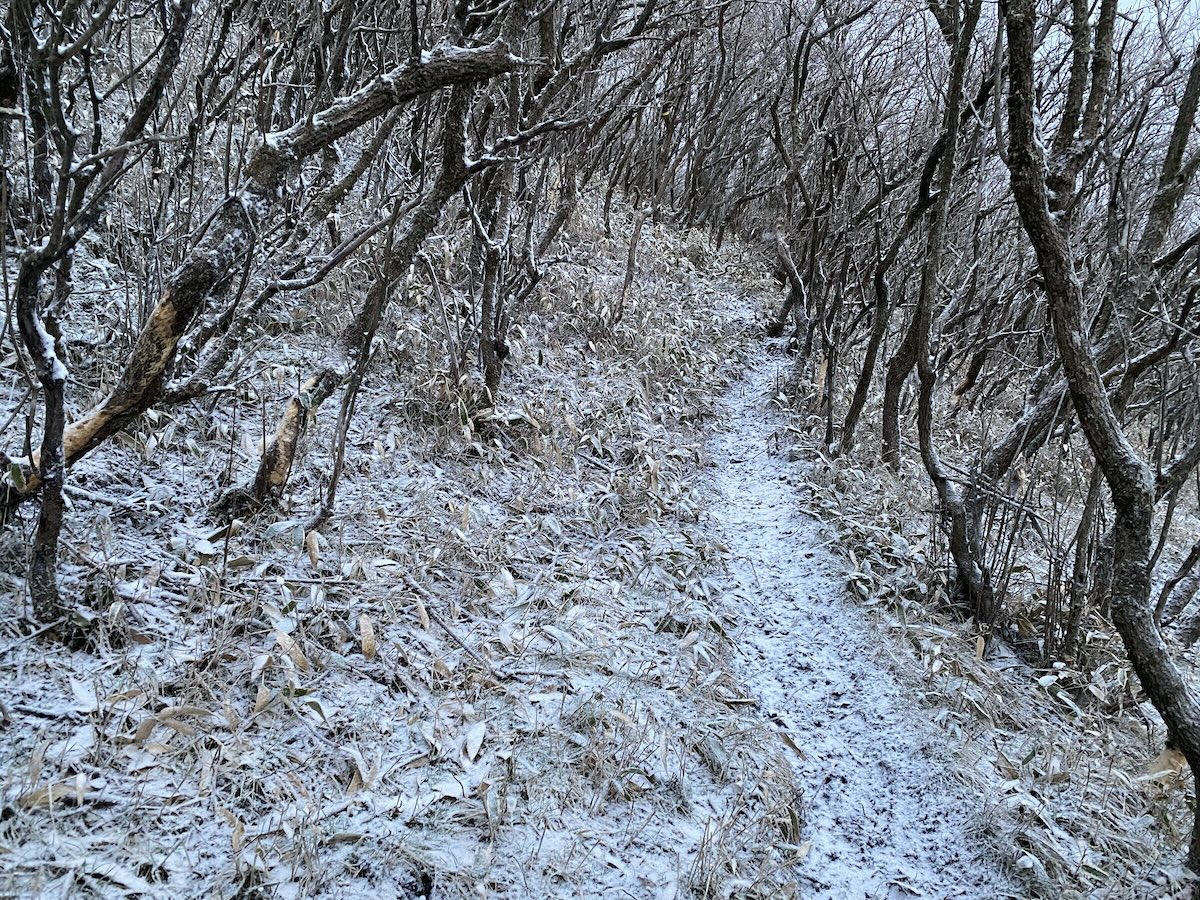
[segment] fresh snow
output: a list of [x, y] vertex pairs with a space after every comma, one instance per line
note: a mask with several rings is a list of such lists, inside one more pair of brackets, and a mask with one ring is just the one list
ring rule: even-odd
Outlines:
[[761, 711], [798, 751], [792, 758], [803, 792], [809, 853], [802, 871], [802, 897], [887, 900], [894, 898], [998, 898], [1014, 893], [997, 866], [974, 855], [982, 840], [972, 825], [984, 802], [958, 787], [936, 759], [939, 737], [922, 721], [917, 702], [876, 657], [887, 638], [871, 629], [862, 611], [849, 603], [837, 562], [827, 550], [820, 524], [801, 510], [796, 486], [800, 466], [779, 455], [772, 437], [784, 424], [771, 405], [780, 357], [765, 355], [728, 397], [727, 429], [712, 439], [714, 510], [731, 555], [731, 604], [739, 621], [734, 669], [761, 704]]

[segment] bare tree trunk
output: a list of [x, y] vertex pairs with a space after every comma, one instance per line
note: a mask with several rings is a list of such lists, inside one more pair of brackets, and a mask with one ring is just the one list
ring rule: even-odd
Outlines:
[[[192, 9], [190, 0], [175, 4], [156, 52], [158, 56], [141, 96], [128, 114], [115, 144], [102, 156], [96, 156], [104, 136], [98, 122], [92, 134], [91, 155], [105, 164], [81, 165], [75, 153], [81, 136], [61, 115], [52, 127], [43, 114], [55, 109], [64, 66], [75, 52], [84, 53], [83, 47], [59, 46], [66, 37], [61, 21], [55, 22], [49, 35], [34, 44], [23, 44], [26, 105], [34, 141], [33, 176], [38, 195], [35, 229], [41, 236], [21, 254], [16, 286], [16, 315], [18, 328], [42, 389], [44, 413], [43, 436], [34, 471], [26, 480], [26, 497], [33, 488], [40, 488], [42, 501], [30, 557], [28, 585], [35, 616], [44, 621], [56, 619], [61, 609], [57, 580], [57, 552], [64, 511], [63, 492], [67, 459], [65, 451], [65, 394], [68, 371], [57, 355], [58, 326], [52, 311], [68, 299], [71, 253], [93, 227], [121, 176], [132, 144], [138, 141], [160, 102], [177, 63]], [[57, 264], [57, 281], [49, 312], [43, 316], [38, 292], [45, 272]], [[59, 158], [57, 177], [53, 189], [43, 173], [52, 129]], [[6, 16], [27, 31], [32, 24], [30, 7], [23, 2]], [[20, 499], [10, 491], [9, 501]]]
[[[1195, 584], [1192, 585], [1192, 590], [1188, 590], [1189, 577], [1200, 561], [1200, 539], [1193, 544], [1187, 556], [1173, 575], [1163, 585], [1155, 608], [1156, 620], [1169, 623], [1176, 619], [1193, 597]], [[1191, 582], [1196, 580], [1192, 577]]]
[[[942, 508], [950, 523], [949, 544], [956, 569], [956, 591], [977, 621], [985, 625], [993, 624], [999, 612], [988, 570], [962, 494], [943, 464], [933, 441], [934, 393], [937, 381], [931, 346], [931, 329], [945, 229], [957, 155], [959, 112], [966, 66], [970, 57], [970, 49], [981, 8], [981, 0], [973, 0], [965, 5], [961, 25], [956, 24], [952, 35], [952, 64], [944, 118], [945, 149], [939, 175], [939, 188], [929, 229], [927, 252], [921, 275], [920, 291], [911, 327], [913, 354], [919, 377], [918, 432], [921, 457], [927, 472], [937, 491]], [[887, 460], [894, 468], [898, 461], [898, 428], [891, 435], [897, 443], [884, 447], [894, 454]], [[889, 386], [899, 374], [900, 368], [889, 368]]]
[[38, 469], [42, 489], [41, 502], [28, 568], [28, 589], [35, 617], [42, 622], [54, 621], [60, 614], [60, 598], [57, 583], [57, 552], [64, 511], [63, 493], [65, 469], [62, 440], [65, 423], [65, 393], [67, 371], [57, 356], [54, 338], [42, 321], [38, 309], [37, 296], [42, 270], [49, 259], [35, 257], [24, 261], [18, 274], [16, 296], [16, 314], [22, 340], [32, 359], [35, 372], [42, 389], [45, 416]]
[[[507, 299], [504, 295], [504, 262], [511, 234], [511, 219], [514, 191], [514, 165], [510, 163], [502, 166], [497, 173], [497, 193], [488, 231], [477, 235], [484, 248], [484, 272], [481, 303], [480, 360], [485, 387], [484, 402], [487, 408], [493, 408], [498, 398], [504, 362], [508, 355], [507, 338]], [[519, 122], [519, 97], [518, 84], [515, 78], [510, 84], [509, 97], [509, 130], [515, 133]]]
[[645, 220], [650, 211], [647, 207], [638, 211], [635, 216], [626, 263], [626, 271], [621, 291], [610, 324], [614, 328], [623, 318], [625, 304], [636, 275], [636, 263], [638, 247]]
[[484, 380], [484, 405], [488, 410], [494, 407], [499, 395], [499, 387], [503, 372], [503, 362], [509, 352], [503, 336], [504, 299], [501, 295], [503, 276], [502, 270], [503, 260], [502, 244], [488, 236], [484, 252], [484, 275], [482, 287], [480, 329], [480, 363]]
[[578, 201], [577, 176], [573, 158], [568, 156], [562, 163], [560, 178], [561, 185], [558, 205], [554, 215], [538, 243], [537, 256], [544, 256], [555, 239], [570, 220], [576, 208]]
[[798, 317], [797, 330], [807, 326], [806, 302], [807, 300], [805, 286], [792, 255], [781, 226], [775, 230], [774, 240], [777, 259], [784, 269], [789, 289], [784, 302], [767, 328], [768, 337], [778, 337], [782, 334], [790, 317], [794, 314]]
[[[1064, 231], [1051, 215], [1044, 151], [1035, 124], [1034, 40], [1036, 0], [1011, 0], [1006, 24], [1010, 53], [1008, 117], [1009, 121], [1009, 169], [1020, 218], [1032, 243], [1050, 304], [1054, 332], [1079, 420], [1111, 492], [1116, 513], [1113, 529], [1113, 574], [1110, 598], [1112, 617], [1141, 684], [1165, 722], [1169, 737], [1186, 757], [1195, 778], [1200, 779], [1200, 706], [1171, 655], [1154, 618], [1154, 609], [1150, 601], [1151, 571], [1149, 566], [1156, 487], [1155, 474], [1130, 443], [1112, 406], [1084, 322], [1084, 295]], [[1187, 861], [1190, 868], [1200, 872], [1200, 809], [1198, 805]], [[1189, 135], [1195, 114], [1195, 103], [1182, 105], [1174, 134]], [[1189, 83], [1200, 80], [1200, 56], [1196, 57]]]
[[[343, 332], [336, 346], [320, 368], [307, 379], [289, 401], [260, 460], [248, 497], [257, 503], [262, 503], [283, 487], [291, 473], [299, 443], [308, 426], [310, 418], [356, 368], [359, 359], [369, 356], [372, 342], [389, 300], [390, 281], [382, 277], [373, 284], [359, 312]], [[388, 265], [395, 271], [403, 271], [412, 260], [420, 246], [435, 227], [445, 202], [461, 187], [462, 181], [439, 180], [414, 213], [406, 227], [404, 235], [397, 241]], [[235, 490], [221, 501], [232, 510], [239, 508], [239, 492]]]
[[893, 472], [898, 471], [900, 463], [900, 396], [905, 382], [916, 363], [923, 330], [922, 311], [919, 303], [913, 313], [901, 342], [887, 365], [882, 406], [882, 459]]
[[843, 421], [841, 438], [838, 453], [844, 455], [853, 447], [854, 437], [862, 411], [865, 406], [878, 362], [878, 355], [890, 323], [892, 306], [887, 280], [887, 271], [898, 253], [903, 235], [898, 235], [888, 255], [876, 265], [872, 278], [875, 300], [872, 328], [864, 354], [864, 359], [852, 399]]
[[1102, 486], [1102, 474], [1098, 466], [1093, 465], [1085, 505], [1076, 530], [1074, 559], [1069, 594], [1069, 602], [1066, 626], [1060, 653], [1069, 657], [1076, 654], [1083, 621], [1087, 610], [1089, 594], [1088, 587], [1092, 550], [1095, 544], [1095, 523], [1100, 504], [1100, 494]]
[[299, 444], [310, 418], [370, 354], [372, 342], [388, 303], [393, 275], [408, 269], [425, 240], [437, 225], [445, 203], [460, 190], [469, 177], [464, 157], [465, 119], [471, 93], [469, 87], [457, 86], [452, 90], [446, 119], [442, 171], [410, 217], [401, 236], [395, 241], [387, 255], [384, 274], [373, 283], [361, 308], [320, 368], [307, 379], [289, 401], [261, 458], [250, 488], [233, 488], [218, 501], [218, 507], [231, 514], [248, 504], [260, 504], [281, 490], [291, 473]]

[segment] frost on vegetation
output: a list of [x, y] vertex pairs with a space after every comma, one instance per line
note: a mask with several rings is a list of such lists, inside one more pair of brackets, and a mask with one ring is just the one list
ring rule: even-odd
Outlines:
[[[723, 551], [705, 524], [692, 478], [704, 461], [704, 430], [746, 335], [718, 313], [729, 287], [696, 276], [688, 288], [671, 276], [688, 262], [686, 244], [665, 230], [646, 228], [647, 261], [615, 327], [596, 315], [621, 290], [626, 246], [604, 238], [589, 207], [573, 240], [592, 249], [548, 280], [535, 313], [513, 335], [497, 440], [476, 434], [446, 384], [435, 300], [419, 293], [397, 318], [359, 398], [335, 519], [319, 533], [304, 531], [308, 511], [324, 482], [332, 420], [313, 421], [278, 513], [216, 527], [204, 511], [227, 478], [251, 468], [262, 445], [261, 409], [281, 406], [328, 338], [285, 329], [253, 361], [264, 373], [212, 407], [151, 414], [104, 456], [88, 457], [72, 470], [72, 553], [63, 560], [63, 587], [93, 624], [93, 643], [79, 651], [5, 637], [0, 664], [7, 685], [1, 893], [54, 895], [82, 883], [99, 895], [230, 896], [267, 884], [280, 897], [406, 896], [433, 882], [442, 896], [572, 897], [623, 888], [635, 895], [777, 896], [795, 878], [797, 795], [778, 741], [746, 704], [727, 666], [727, 629], [716, 577]], [[313, 296], [314, 316], [348, 317], [347, 304]], [[18, 618], [17, 581], [6, 575], [6, 618]]]
[[[794, 460], [789, 480], [812, 512], [835, 532], [831, 545], [843, 556], [850, 590], [888, 632], [901, 639], [894, 652], [896, 671], [924, 701], [930, 719], [942, 733], [956, 773], [989, 799], [987, 831], [1003, 846], [1018, 848], [1010, 860], [1019, 883], [1032, 896], [1076, 897], [1135, 896], [1124, 892], [1132, 884], [1157, 884], [1165, 897], [1184, 890], [1181, 864], [1191, 821], [1188, 769], [1176, 752], [1147, 750], [1162, 741], [1162, 722], [1145, 696], [1136, 694], [1136, 680], [1111, 623], [1094, 613], [1084, 627], [1093, 666], [1087, 675], [1058, 660], [1048, 672], [1001, 643], [985, 656], [984, 640], [950, 606], [947, 548], [929, 496], [907, 488], [922, 476], [904, 471], [893, 477], [877, 463], [878, 432], [864, 433], [856, 453], [831, 461], [803, 418], [804, 400], [788, 397], [783, 407], [792, 411], [786, 425]], [[1006, 641], [1034, 646], [1047, 573], [1032, 554], [1014, 564], [1006, 598], [1013, 627]], [[974, 413], [961, 413], [958, 422], [944, 422], [934, 440], [945, 449], [956, 446], [953, 429], [985, 429]], [[1014, 421], [1022, 410], [1023, 397], [1004, 397]], [[962, 472], [973, 463], [948, 452], [946, 461]], [[785, 396], [797, 388], [785, 380], [778, 388]], [[909, 458], [903, 465], [918, 467], [921, 461]]]
[[68, 379], [68, 372], [66, 367], [58, 356], [54, 339], [47, 331], [40, 316], [34, 315], [33, 319], [41, 346], [40, 348], [42, 359], [46, 362], [52, 379], [57, 382], [62, 383]]

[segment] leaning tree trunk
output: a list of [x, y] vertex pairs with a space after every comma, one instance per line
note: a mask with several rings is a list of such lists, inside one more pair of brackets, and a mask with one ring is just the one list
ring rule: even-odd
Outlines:
[[[1011, 0], [1006, 26], [1010, 52], [1008, 114], [1010, 175], [1020, 218], [1033, 246], [1050, 305], [1054, 333], [1079, 421], [1111, 493], [1116, 514], [1112, 531], [1113, 569], [1110, 593], [1111, 615], [1139, 680], [1166, 725], [1170, 738], [1185, 756], [1200, 789], [1200, 704], [1176, 665], [1156, 623], [1151, 598], [1151, 534], [1157, 487], [1154, 473], [1128, 440], [1112, 405], [1084, 323], [1084, 295], [1064, 230], [1051, 214], [1045, 154], [1035, 123], [1034, 37], [1037, 0]], [[1181, 133], [1185, 144], [1196, 112], [1193, 87], [1200, 91], [1200, 54], [1188, 80], [1192, 103], [1182, 103], [1171, 147]], [[1187, 863], [1192, 870], [1200, 872], [1200, 808], [1197, 804]]]
[[[289, 401], [262, 456], [246, 497], [236, 491], [227, 496], [227, 501], [250, 499], [260, 504], [283, 488], [293, 467], [300, 441], [307, 429], [310, 419], [328, 398], [333, 395], [356, 367], [357, 361], [370, 355], [372, 342], [388, 304], [390, 279], [383, 277], [373, 283], [359, 312], [344, 330], [335, 347], [316, 372], [309, 376]], [[443, 206], [458, 191], [465, 179], [439, 180], [412, 216], [401, 238], [397, 242], [387, 266], [394, 271], [403, 271], [411, 262], [420, 246], [436, 226]]]
[[395, 240], [388, 254], [384, 274], [373, 283], [358, 314], [344, 330], [336, 345], [316, 372], [307, 379], [289, 401], [260, 459], [255, 476], [248, 488], [234, 488], [222, 497], [217, 506], [234, 513], [247, 504], [261, 504], [282, 489], [291, 473], [300, 441], [312, 416], [370, 354], [374, 337], [388, 304], [393, 273], [403, 272], [410, 266], [422, 244], [438, 224], [443, 207], [467, 182], [469, 175], [464, 156], [466, 113], [471, 94], [469, 87], [456, 86], [452, 92], [447, 111], [441, 172], [410, 217], [401, 236]]
[[551, 220], [539, 241], [536, 255], [540, 257], [544, 256], [558, 235], [569, 222], [578, 204], [578, 192], [576, 168], [573, 157], [567, 156], [561, 164], [560, 177], [561, 186], [557, 208]]

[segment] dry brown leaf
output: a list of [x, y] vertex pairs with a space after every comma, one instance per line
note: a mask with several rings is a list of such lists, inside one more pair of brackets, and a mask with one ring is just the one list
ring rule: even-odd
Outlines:
[[1187, 762], [1182, 752], [1175, 748], [1166, 748], [1146, 765], [1136, 780], [1143, 782], [1166, 781], [1181, 777], [1187, 770]]
[[150, 736], [158, 723], [157, 717], [151, 715], [143, 719], [139, 724], [133, 738], [133, 743], [138, 744], [143, 744]]
[[55, 803], [65, 798], [74, 797], [78, 805], [82, 805], [87, 784], [86, 777], [81, 774], [68, 781], [53, 782], [30, 790], [22, 794], [18, 799], [18, 805], [28, 810], [40, 808], [52, 808]]
[[187, 723], [174, 719], [165, 719], [160, 722], [164, 727], [170, 728], [185, 736], [190, 737], [196, 735], [196, 729]]
[[244, 841], [245, 830], [244, 826], [234, 813], [222, 807], [217, 807], [216, 812], [231, 828], [231, 848], [234, 853], [240, 852]]
[[201, 707], [186, 705], [180, 706], [171, 706], [165, 707], [157, 713], [161, 721], [169, 718], [174, 719], [191, 716], [209, 718], [213, 715], [208, 709]]
[[304, 543], [312, 569], [319, 569], [319, 533], [315, 530], [311, 530], [305, 536]]
[[132, 689], [111, 694], [105, 697], [103, 701], [105, 705], [110, 706], [133, 699], [141, 695], [144, 695], [144, 691], [140, 689]]
[[377, 651], [377, 647], [375, 631], [369, 616], [365, 612], [360, 614], [359, 619], [359, 625], [362, 653], [366, 659], [371, 660], [375, 658]]
[[304, 672], [310, 671], [311, 667], [310, 662], [297, 642], [292, 636], [277, 629], [275, 633], [277, 642], [282, 650], [289, 656], [298, 669]]
[[783, 743], [787, 746], [802, 759], [807, 759], [807, 755], [787, 731], [780, 731], [779, 736]]
[[210, 711], [201, 707], [185, 706], [168, 706], [157, 713], [142, 719], [132, 741], [137, 744], [142, 744], [148, 739], [157, 725], [161, 724], [187, 736], [192, 736], [197, 732], [194, 727], [180, 720], [183, 717], [200, 717], [207, 718], [213, 716]]
[[263, 711], [270, 702], [271, 696], [269, 689], [264, 684], [260, 684], [257, 690], [255, 702], [253, 709], [253, 714], [257, 714]]

